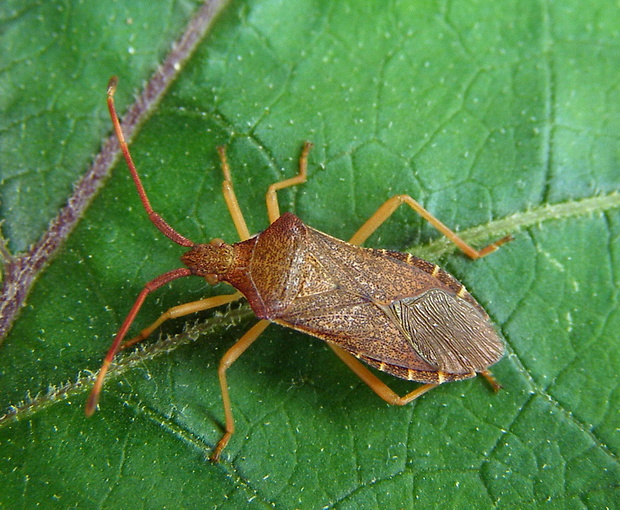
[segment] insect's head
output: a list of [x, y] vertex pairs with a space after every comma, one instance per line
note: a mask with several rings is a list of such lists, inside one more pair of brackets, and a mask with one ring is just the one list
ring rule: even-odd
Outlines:
[[209, 283], [215, 283], [221, 280], [233, 265], [235, 257], [235, 251], [233, 247], [220, 239], [213, 239], [209, 244], [196, 244], [181, 257], [181, 261], [197, 276], [205, 277]]

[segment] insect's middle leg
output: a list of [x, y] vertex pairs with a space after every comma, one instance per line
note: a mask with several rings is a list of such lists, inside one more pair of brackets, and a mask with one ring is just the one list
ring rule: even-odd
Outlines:
[[228, 443], [235, 429], [231, 402], [226, 377], [226, 371], [264, 331], [271, 322], [262, 319], [243, 335], [225, 354], [222, 358], [219, 365], [218, 371], [225, 414], [225, 433], [217, 444], [210, 457], [211, 462], [218, 462], [222, 451]]
[[386, 201], [366, 222], [353, 236], [349, 242], [356, 245], [361, 244], [373, 233], [395, 212], [397, 208], [403, 204], [407, 204], [416, 212], [443, 234], [470, 258], [477, 259], [485, 256], [491, 253], [503, 244], [514, 239], [509, 235], [504, 237], [480, 250], [476, 250], [459, 237], [458, 235], [408, 195], [395, 195]]

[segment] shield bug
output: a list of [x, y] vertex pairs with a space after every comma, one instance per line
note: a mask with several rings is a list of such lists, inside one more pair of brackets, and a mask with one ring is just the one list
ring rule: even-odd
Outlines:
[[[428, 221], [474, 260], [487, 255], [512, 238], [507, 236], [480, 250], [471, 247], [408, 195], [398, 195], [388, 199], [346, 243], [309, 227], [291, 213], [279, 214], [277, 190], [305, 183], [310, 142], [303, 146], [297, 176], [271, 185], [265, 195], [270, 226], [261, 233], [251, 236], [237, 201], [224, 148], [218, 148], [224, 177], [223, 195], [241, 241], [231, 245], [217, 238], [206, 244], [197, 244], [178, 233], [153, 210], [128, 150], [115, 109], [113, 97], [118, 79], [112, 78], [108, 87], [108, 105], [116, 134], [142, 203], [152, 223], [173, 242], [190, 249], [180, 258], [186, 267], [173, 270], [157, 277], [145, 285], [119, 330], [103, 362], [85, 409], [89, 417], [95, 411], [106, 372], [117, 352], [146, 338], [166, 320], [229, 303], [244, 297], [260, 321], [242, 336], [223, 356], [218, 371], [225, 414], [225, 432], [211, 454], [211, 460], [216, 461], [234, 432], [234, 421], [225, 372], [272, 322], [324, 339], [335, 352], [373, 391], [390, 404], [405, 405], [439, 384], [471, 378], [479, 373], [487, 378], [496, 390], [500, 388], [487, 369], [503, 356], [503, 345], [484, 310], [458, 281], [436, 265], [409, 254], [359, 247], [401, 204], [406, 204]], [[123, 343], [124, 338], [148, 294], [172, 280], [192, 275], [203, 277], [210, 283], [227, 282], [237, 289], [236, 293], [213, 297], [173, 307], [136, 337]], [[358, 360], [397, 377], [425, 384], [402, 397], [398, 395]]]

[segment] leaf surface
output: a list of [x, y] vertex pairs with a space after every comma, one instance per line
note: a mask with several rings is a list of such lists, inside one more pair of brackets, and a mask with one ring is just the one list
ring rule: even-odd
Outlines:
[[[506, 342], [506, 357], [492, 368], [504, 388], [495, 396], [481, 379], [444, 385], [402, 409], [387, 406], [338, 361], [322, 342], [273, 325], [231, 368], [228, 375], [237, 429], [218, 466], [204, 460], [222, 434], [223, 414], [217, 376], [218, 359], [254, 322], [246, 307], [237, 307], [172, 321], [141, 349], [120, 356], [103, 391], [100, 411], [90, 420], [82, 415], [91, 371], [97, 370], [113, 336], [145, 282], [179, 265], [181, 250], [158, 233], [145, 216], [123, 162], [116, 169], [53, 261], [42, 270], [25, 306], [0, 351], [0, 393], [7, 415], [0, 423], [0, 472], [5, 483], [0, 500], [6, 507], [59, 506], [152, 507], [419, 508], [598, 508], [620, 506], [618, 350], [620, 249], [619, 148], [620, 91], [618, 87], [620, 10], [610, 2], [467, 2], [463, 3], [262, 1], [246, 0], [229, 5], [130, 146], [154, 207], [177, 230], [194, 241], [238, 240], [223, 200], [217, 146], [226, 144], [237, 195], [252, 233], [268, 227], [264, 197], [268, 184], [294, 175], [303, 140], [313, 141], [308, 183], [280, 192], [280, 207], [325, 232], [346, 240], [391, 194], [408, 193], [477, 247], [511, 232], [517, 239], [486, 258], [472, 263], [407, 208], [402, 208], [365, 244], [411, 252], [436, 261], [461, 280], [487, 310]], [[189, 21], [196, 2], [106, 4], [10, 2], [2, 10], [3, 62], [0, 95], [3, 110], [0, 194], [4, 236], [13, 255], [21, 253], [40, 237], [110, 128], [104, 102], [108, 76], [119, 75], [118, 107], [122, 113]], [[134, 326], [135, 333], [176, 304], [230, 291], [192, 278], [173, 282], [149, 297]], [[402, 395], [412, 384], [380, 376]]]

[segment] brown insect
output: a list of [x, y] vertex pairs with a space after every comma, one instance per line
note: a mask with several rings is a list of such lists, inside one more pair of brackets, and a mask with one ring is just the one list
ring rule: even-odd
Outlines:
[[[276, 191], [306, 182], [307, 159], [311, 144], [306, 142], [300, 155], [298, 176], [271, 185], [266, 193], [267, 209], [271, 225], [261, 233], [251, 237], [235, 195], [224, 147], [218, 149], [224, 176], [223, 194], [241, 241], [230, 245], [217, 238], [206, 244], [196, 244], [175, 231], [152, 209], [125, 142], [113, 101], [117, 81], [115, 77], [110, 80], [107, 101], [115, 131], [144, 208], [153, 224], [172, 241], [190, 249], [180, 258], [186, 267], [166, 272], [145, 285], [118, 332], [105, 358], [84, 411], [89, 417], [95, 411], [106, 372], [117, 352], [146, 338], [166, 320], [222, 305], [245, 297], [260, 321], [241, 337], [224, 355], [218, 369], [225, 415], [225, 432], [212, 453], [211, 460], [216, 461], [234, 433], [234, 422], [225, 372], [272, 322], [324, 339], [334, 351], [373, 391], [390, 404], [405, 405], [441, 383], [475, 377], [478, 372], [488, 379], [496, 391], [499, 387], [487, 369], [503, 356], [503, 345], [484, 310], [457, 280], [434, 264], [405, 253], [359, 247], [400, 205], [407, 204], [445, 235], [472, 259], [483, 257], [513, 238], [507, 236], [481, 250], [475, 250], [409, 196], [397, 195], [386, 201], [347, 243], [311, 228], [290, 212], [280, 215]], [[225, 280], [239, 291], [173, 307], [137, 336], [123, 344], [123, 340], [147, 295], [172, 280], [191, 275], [204, 277], [211, 285]], [[397, 377], [426, 384], [400, 397], [355, 358]]]

